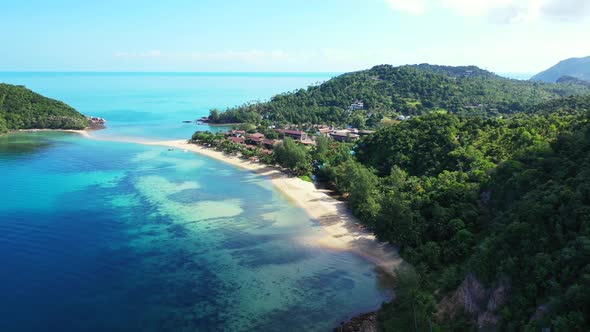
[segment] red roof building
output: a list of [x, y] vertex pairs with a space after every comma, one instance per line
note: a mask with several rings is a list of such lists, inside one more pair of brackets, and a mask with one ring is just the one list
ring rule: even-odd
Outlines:
[[229, 138], [233, 143], [238, 144], [244, 144], [245, 142], [245, 138], [243, 137], [229, 137]]
[[264, 134], [259, 133], [255, 133], [248, 136], [247, 142], [257, 145], [262, 144], [265, 138]]
[[264, 138], [265, 136], [264, 134], [260, 133], [254, 133], [248, 136], [251, 138]]
[[265, 148], [272, 149], [274, 146], [278, 141], [273, 139], [264, 139], [262, 143], [263, 144]]

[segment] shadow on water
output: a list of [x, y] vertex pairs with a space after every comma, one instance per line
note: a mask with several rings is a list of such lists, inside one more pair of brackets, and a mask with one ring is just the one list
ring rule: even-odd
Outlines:
[[59, 138], [65, 138], [78, 134], [63, 132], [15, 132], [7, 134], [0, 135], [0, 154], [21, 155], [29, 155], [33, 153], [38, 153], [43, 151], [62, 142]]

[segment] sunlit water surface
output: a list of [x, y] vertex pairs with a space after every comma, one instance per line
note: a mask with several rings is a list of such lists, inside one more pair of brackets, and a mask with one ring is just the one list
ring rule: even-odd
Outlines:
[[[0, 272], [0, 331], [322, 331], [330, 329], [352, 314], [375, 309], [389, 296], [387, 279], [367, 261], [350, 253], [325, 250], [314, 239], [324, 234], [322, 228], [303, 211], [289, 202], [262, 177], [198, 155], [162, 147], [89, 139], [70, 133], [44, 132], [12, 134], [0, 137]], [[274, 94], [328, 79], [328, 74], [166, 74], [0, 73], [0, 81], [24, 85], [51, 97], [65, 101], [83, 113], [108, 118], [109, 129], [92, 134], [101, 137], [128, 137], [151, 140], [187, 138], [198, 126], [181, 122], [205, 115], [212, 106], [222, 108], [257, 99], [266, 99]]]

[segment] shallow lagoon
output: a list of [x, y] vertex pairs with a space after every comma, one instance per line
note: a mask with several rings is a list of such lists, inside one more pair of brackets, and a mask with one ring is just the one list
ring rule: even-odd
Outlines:
[[[0, 331], [73, 330], [235, 331], [246, 330], [328, 330], [352, 314], [377, 308], [389, 295], [386, 278], [367, 261], [350, 253], [327, 250], [317, 246], [314, 238], [322, 235], [323, 230], [300, 209], [288, 202], [264, 178], [205, 157], [167, 148], [87, 139], [75, 134], [47, 132], [14, 134], [0, 138], [0, 176], [2, 187], [0, 194], [0, 253], [4, 273], [0, 274], [1, 312]], [[128, 136], [132, 131], [143, 132], [138, 137], [157, 139], [169, 129], [153, 132], [141, 128], [141, 123], [132, 124], [114, 120], [113, 129], [105, 130], [101, 135]], [[176, 118], [169, 127], [185, 128]], [[85, 106], [69, 102], [83, 112]], [[106, 112], [117, 112], [114, 106]]]

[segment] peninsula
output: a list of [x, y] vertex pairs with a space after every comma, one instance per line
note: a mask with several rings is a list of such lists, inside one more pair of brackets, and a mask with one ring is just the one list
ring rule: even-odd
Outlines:
[[[90, 126], [93, 122], [88, 118], [63, 102], [48, 98], [32, 91], [23, 86], [0, 83], [0, 133], [4, 133], [11, 130], [32, 129], [56, 129], [81, 130]], [[104, 121], [104, 119], [98, 120], [93, 121], [95, 122]]]

